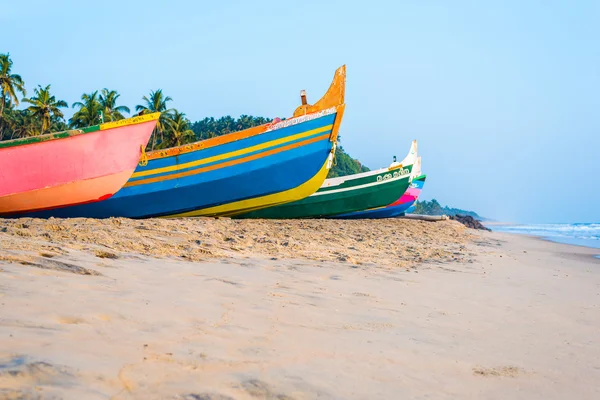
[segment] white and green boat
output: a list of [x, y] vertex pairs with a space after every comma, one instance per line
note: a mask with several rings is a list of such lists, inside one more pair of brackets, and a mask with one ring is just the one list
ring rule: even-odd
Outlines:
[[250, 212], [235, 217], [242, 218], [288, 219], [295, 218], [320, 218], [385, 206], [394, 202], [406, 191], [410, 183], [412, 169], [417, 159], [417, 144], [416, 140], [412, 143], [409, 155], [401, 162], [393, 162], [389, 167], [357, 174], [327, 179], [317, 192], [304, 199]]

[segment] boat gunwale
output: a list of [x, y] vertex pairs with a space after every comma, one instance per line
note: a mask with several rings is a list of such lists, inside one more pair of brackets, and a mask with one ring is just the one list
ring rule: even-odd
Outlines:
[[[379, 180], [366, 183], [359, 184], [355, 184], [342, 188], [329, 187], [326, 189], [332, 189], [321, 191], [319, 190], [306, 198], [322, 196], [335, 194], [349, 191], [365, 189], [365, 188], [394, 183], [398, 181], [406, 179], [410, 181], [410, 173], [406, 174], [400, 175], [379, 181]], [[408, 164], [405, 168], [412, 168], [412, 164]], [[384, 174], [382, 172], [377, 175]], [[322, 189], [323, 187], [319, 188]]]
[[[391, 170], [387, 167], [377, 169], [354, 174], [335, 177], [331, 178], [327, 178], [323, 185], [322, 185], [320, 189], [328, 189], [345, 183], [349, 181], [370, 177], [376, 175], [387, 173]], [[395, 169], [399, 169], [404, 167], [402, 164]], [[328, 186], [324, 186], [327, 182]], [[407, 165], [412, 165], [411, 163]]]
[[10, 148], [34, 144], [49, 142], [55, 140], [65, 139], [100, 131], [107, 131], [127, 126], [135, 125], [158, 120], [161, 114], [159, 111], [155, 113], [150, 113], [115, 121], [111, 121], [96, 125], [91, 126], [81, 129], [76, 129], [35, 136], [14, 139], [6, 141], [0, 141], [0, 150]]

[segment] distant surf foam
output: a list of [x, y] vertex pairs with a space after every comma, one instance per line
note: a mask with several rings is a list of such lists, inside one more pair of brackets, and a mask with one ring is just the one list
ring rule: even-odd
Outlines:
[[595, 248], [600, 248], [600, 223], [576, 223], [574, 224], [538, 224], [516, 225], [501, 225], [493, 226], [492, 229], [501, 232], [532, 235], [541, 237], [557, 242]]

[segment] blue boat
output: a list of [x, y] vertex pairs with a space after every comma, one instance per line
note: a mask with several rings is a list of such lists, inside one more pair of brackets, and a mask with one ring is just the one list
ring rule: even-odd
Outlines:
[[344, 65], [336, 71], [332, 84], [325, 95], [313, 105], [308, 104], [302, 91], [302, 105], [295, 110], [292, 118], [282, 120], [198, 142], [169, 149], [153, 151], [143, 155], [139, 165], [125, 186], [112, 197], [99, 202], [33, 213], [19, 216], [46, 217], [89, 217], [93, 218], [124, 217], [133, 218], [232, 215], [301, 199], [314, 193], [325, 180], [332, 163], [339, 130], [345, 106], [344, 102], [346, 69]]

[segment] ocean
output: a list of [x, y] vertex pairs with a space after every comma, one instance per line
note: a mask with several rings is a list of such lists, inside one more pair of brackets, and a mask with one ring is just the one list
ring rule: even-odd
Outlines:
[[501, 232], [532, 235], [541, 237], [545, 239], [561, 243], [576, 245], [600, 249], [600, 223], [577, 223], [573, 224], [534, 224], [512, 225], [494, 225], [489, 227], [493, 230]]

